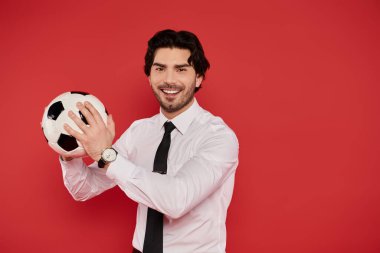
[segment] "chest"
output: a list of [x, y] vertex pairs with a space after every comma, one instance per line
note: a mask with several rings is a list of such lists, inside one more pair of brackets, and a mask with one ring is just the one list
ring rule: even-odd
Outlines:
[[[167, 167], [167, 175], [175, 175], [182, 166], [188, 161], [195, 156], [200, 142], [200, 137], [197, 138], [197, 134], [195, 133], [183, 135], [177, 131], [176, 131], [171, 134], [171, 141], [168, 154]], [[162, 134], [147, 134], [146, 136], [135, 141], [133, 145], [129, 149], [129, 157], [132, 162], [138, 166], [151, 171], [153, 170], [153, 164], [157, 149], [162, 139]]]

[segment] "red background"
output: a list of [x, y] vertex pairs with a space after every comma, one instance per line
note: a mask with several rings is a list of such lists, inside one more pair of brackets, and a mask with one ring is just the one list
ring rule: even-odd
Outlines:
[[380, 158], [379, 44], [380, 6], [378, 1], [179, 1], [4, 1], [0, 2], [0, 68], [1, 100], [0, 247], [0, 252], [130, 252], [135, 219], [136, 204], [115, 188], [87, 202], [75, 202], [64, 188], [57, 155], [47, 146], [39, 126], [44, 108], [57, 94], [71, 90], [89, 91], [101, 99], [115, 117], [118, 137], [134, 120], [158, 113], [158, 106], [143, 73], [143, 60], [147, 41], [156, 31], [167, 28], [192, 30], [200, 37], [212, 66], [197, 98], [202, 106], [225, 120], [236, 132], [240, 141], [240, 159], [233, 201], [229, 210], [227, 252], [276, 252], [366, 252], [380, 252]]

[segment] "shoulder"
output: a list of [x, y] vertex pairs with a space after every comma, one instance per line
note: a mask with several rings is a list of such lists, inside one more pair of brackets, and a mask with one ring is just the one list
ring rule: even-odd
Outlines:
[[200, 146], [203, 151], [208, 150], [220, 150], [218, 153], [229, 156], [237, 157], [239, 148], [239, 144], [238, 139], [235, 133], [224, 121], [221, 117], [213, 115], [213, 114], [203, 109], [202, 109], [200, 113], [196, 118], [194, 122], [194, 128], [197, 129], [197, 134], [200, 138]]
[[238, 141], [237, 137], [235, 133], [225, 122], [221, 117], [213, 115], [213, 114], [203, 109], [201, 109], [201, 111], [199, 115], [200, 116], [196, 118], [195, 123], [196, 124], [203, 130], [201, 131], [207, 134], [204, 136], [217, 136], [224, 137], [238, 143]]

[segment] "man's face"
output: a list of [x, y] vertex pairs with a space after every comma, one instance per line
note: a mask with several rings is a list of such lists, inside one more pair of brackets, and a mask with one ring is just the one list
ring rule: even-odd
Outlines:
[[193, 101], [195, 87], [199, 87], [203, 79], [202, 77], [196, 75], [194, 68], [187, 62], [191, 54], [188, 49], [168, 48], [160, 48], [156, 50], [154, 59], [149, 78], [150, 84], [155, 95], [159, 102], [164, 114], [169, 118], [173, 118], [190, 107]]

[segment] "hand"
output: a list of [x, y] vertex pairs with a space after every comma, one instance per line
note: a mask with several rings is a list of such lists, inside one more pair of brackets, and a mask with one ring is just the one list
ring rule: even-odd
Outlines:
[[76, 131], [67, 124], [64, 125], [64, 129], [71, 135], [77, 139], [82, 145], [87, 154], [95, 161], [99, 161], [101, 157], [101, 152], [105, 149], [111, 147], [115, 136], [115, 125], [111, 115], [109, 115], [107, 121], [107, 126], [104, 122], [99, 113], [91, 103], [85, 100], [84, 104], [78, 102], [77, 106], [86, 119], [89, 125], [87, 125], [77, 116], [71, 111], [69, 111], [68, 115], [76, 124], [82, 131], [83, 133]]

